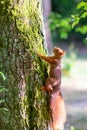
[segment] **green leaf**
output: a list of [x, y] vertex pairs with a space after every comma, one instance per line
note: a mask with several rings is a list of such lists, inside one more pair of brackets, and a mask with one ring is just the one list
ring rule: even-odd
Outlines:
[[72, 28], [73, 28], [79, 23], [80, 19], [78, 15], [78, 14], [74, 15], [71, 16], [74, 22], [72, 24]]
[[77, 5], [77, 9], [80, 9], [81, 7], [85, 7], [87, 3], [85, 2], [81, 2]]
[[55, 30], [56, 28], [55, 24], [50, 24], [50, 28], [51, 30]]
[[80, 32], [82, 34], [87, 34], [87, 26], [85, 24], [84, 26], [78, 27], [74, 30], [77, 32]]
[[67, 39], [68, 35], [68, 31], [67, 33], [66, 30], [62, 29], [60, 31], [60, 38], [63, 39]]
[[71, 126], [71, 130], [74, 130], [74, 128], [75, 127]]
[[85, 11], [87, 11], [87, 3], [86, 6], [84, 8]]
[[84, 12], [81, 16], [81, 18], [86, 18], [87, 14], [87, 12]]

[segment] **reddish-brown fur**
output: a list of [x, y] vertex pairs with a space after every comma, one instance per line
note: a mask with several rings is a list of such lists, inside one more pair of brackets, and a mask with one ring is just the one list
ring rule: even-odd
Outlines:
[[52, 126], [55, 130], [57, 129], [65, 123], [66, 119], [66, 113], [65, 109], [64, 100], [63, 99], [60, 91], [56, 91], [56, 92], [51, 94], [50, 99], [50, 109], [52, 120], [51, 118], [52, 122], [51, 120]]
[[42, 86], [41, 89], [42, 91], [46, 91], [50, 93], [50, 99], [49, 104], [51, 119], [51, 125], [53, 128], [54, 129], [60, 128], [58, 127], [61, 126], [65, 123], [66, 119], [66, 113], [65, 109], [64, 102], [61, 92], [60, 88], [61, 82], [61, 59], [65, 53], [62, 49], [56, 47], [53, 49], [54, 55], [55, 56], [46, 56], [42, 55], [39, 53], [37, 53], [38, 56], [44, 60], [49, 63], [50, 67], [49, 76], [46, 80], [45, 85], [46, 86]]

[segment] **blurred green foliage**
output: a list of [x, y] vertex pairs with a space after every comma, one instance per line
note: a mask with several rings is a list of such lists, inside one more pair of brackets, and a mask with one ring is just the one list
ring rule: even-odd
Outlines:
[[52, 0], [52, 10], [55, 12], [60, 14], [64, 16], [64, 17], [69, 16], [76, 11], [76, 7], [77, 1], [75, 0], [69, 0], [71, 1], [65, 0]]
[[71, 126], [71, 130], [74, 130], [74, 128], [75, 127]]
[[[87, 22], [87, 2], [81, 2], [77, 6], [78, 13], [74, 15], [72, 15], [72, 18], [73, 18], [73, 24], [72, 24], [72, 27], [74, 27], [77, 26], [75, 30], [75, 31], [80, 33], [86, 37], [83, 40], [84, 43], [87, 44], [87, 23], [86, 22]], [[82, 22], [83, 24], [81, 24]], [[78, 25], [78, 26], [77, 25]]]
[[55, 32], [59, 35], [59, 39], [67, 39], [69, 35], [70, 31], [71, 33], [72, 28], [71, 24], [69, 23], [71, 23], [71, 19], [68, 17], [64, 17], [60, 14], [52, 12], [49, 17], [50, 27], [50, 28], [52, 32], [55, 31], [53, 32], [57, 31]]
[[[78, 23], [79, 25], [80, 20], [81, 20], [87, 17], [87, 2], [81, 2], [77, 5], [78, 13], [76, 15], [72, 15], [73, 20], [74, 18], [73, 27], [77, 25]], [[87, 30], [86, 31], [87, 33]]]
[[[56, 1], [58, 0], [52, 0], [52, 11], [53, 11], [50, 15], [49, 17], [50, 27], [52, 34], [53, 41], [55, 42], [63, 40], [69, 40], [69, 41], [73, 39], [76, 40], [77, 40], [86, 44], [87, 44], [87, 37], [86, 39], [87, 31], [87, 4], [86, 0], [82, 0], [84, 1], [82, 3], [81, 0], [74, 0], [68, 1], [62, 0]], [[76, 15], [71, 15], [74, 14]]]
[[84, 130], [80, 128], [75, 128], [72, 126], [71, 125], [71, 130]]
[[69, 50], [68, 48], [67, 53], [64, 58], [62, 62], [63, 64], [62, 65], [63, 75], [66, 76], [70, 76], [73, 70], [73, 68], [75, 65], [77, 57], [76, 54], [73, 42], [69, 47]]

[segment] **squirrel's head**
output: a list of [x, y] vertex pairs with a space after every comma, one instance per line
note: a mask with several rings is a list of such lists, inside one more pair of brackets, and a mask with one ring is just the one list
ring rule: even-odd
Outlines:
[[65, 52], [64, 50], [60, 49], [61, 48], [54, 47], [53, 51], [55, 56], [59, 59], [60, 59], [64, 56]]

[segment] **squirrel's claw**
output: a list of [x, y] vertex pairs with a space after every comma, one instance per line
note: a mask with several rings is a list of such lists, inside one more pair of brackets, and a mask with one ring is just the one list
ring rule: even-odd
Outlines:
[[40, 89], [41, 91], [46, 92], [46, 89], [43, 85]]

